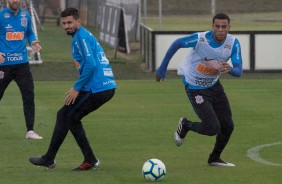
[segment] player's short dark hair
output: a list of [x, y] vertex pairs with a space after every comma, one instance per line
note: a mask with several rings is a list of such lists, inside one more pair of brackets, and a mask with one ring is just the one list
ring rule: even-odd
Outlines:
[[230, 23], [230, 19], [229, 16], [223, 13], [219, 13], [217, 14], [213, 17], [212, 22], [214, 24], [215, 19], [226, 20], [228, 20], [228, 23]]
[[73, 16], [73, 18], [77, 20], [79, 17], [79, 11], [75, 8], [70, 7], [68, 8], [67, 8], [61, 12], [60, 16], [63, 17]]

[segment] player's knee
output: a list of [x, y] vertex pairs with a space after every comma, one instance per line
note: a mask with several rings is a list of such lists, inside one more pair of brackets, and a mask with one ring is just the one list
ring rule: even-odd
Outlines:
[[228, 135], [231, 135], [234, 129], [234, 125], [235, 124], [232, 123], [228, 124], [228, 126], [226, 126], [226, 127], [223, 131], [222, 130], [223, 134], [230, 136]]
[[68, 117], [67, 113], [68, 114], [66, 109], [65, 108], [61, 108], [57, 113], [57, 122], [63, 122], [67, 121], [69, 117]]
[[217, 135], [219, 133], [220, 129], [220, 125], [218, 124], [211, 124], [213, 125], [209, 125], [207, 128], [208, 132], [207, 130], [207, 135], [212, 136]]

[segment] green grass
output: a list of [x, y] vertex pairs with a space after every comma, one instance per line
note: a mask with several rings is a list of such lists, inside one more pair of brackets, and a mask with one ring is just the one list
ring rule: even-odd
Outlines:
[[[38, 35], [42, 46], [41, 55], [43, 62], [71, 62], [73, 61], [72, 57], [72, 53], [71, 46], [72, 37], [66, 34], [62, 27], [49, 23], [44, 26], [44, 30], [42, 31], [38, 30]], [[103, 47], [106, 53], [109, 53], [109, 58], [113, 61], [118, 60], [114, 58], [114, 49], [108, 46], [103, 44]], [[87, 28], [96, 36], [94, 37], [99, 38], [99, 33], [96, 29], [92, 28]]]
[[[231, 80], [224, 75], [222, 81], [229, 97], [233, 112], [235, 127], [234, 133], [222, 157], [238, 166], [233, 168], [220, 168], [208, 167], [206, 161], [214, 143], [214, 137], [201, 136], [194, 133], [189, 134], [183, 146], [179, 148], [174, 145], [172, 137], [178, 122], [179, 117], [185, 115], [194, 120], [198, 120], [189, 103], [179, 77], [173, 72], [168, 72], [167, 79], [161, 84], [154, 82], [154, 74], [144, 71], [141, 66], [143, 61], [136, 50], [130, 55], [118, 54], [117, 58], [114, 58], [114, 49], [103, 46], [110, 60], [117, 79], [147, 79], [145, 80], [118, 80], [118, 89], [114, 98], [102, 108], [86, 117], [83, 121], [88, 136], [97, 157], [101, 160], [102, 168], [96, 172], [75, 173], [70, 170], [82, 162], [82, 156], [72, 136], [67, 137], [56, 158], [58, 164], [56, 169], [50, 170], [34, 167], [27, 161], [28, 157], [44, 154], [49, 144], [56, 117], [56, 113], [63, 103], [65, 91], [72, 86], [77, 74], [72, 63], [70, 43], [72, 38], [67, 36], [62, 28], [51, 25], [45, 25], [45, 31], [38, 33], [43, 49], [41, 53], [44, 64], [32, 66], [33, 75], [35, 80], [36, 106], [36, 122], [35, 129], [45, 138], [41, 141], [31, 141], [25, 139], [25, 127], [20, 93], [15, 83], [10, 84], [0, 104], [0, 126], [1, 130], [0, 139], [0, 183], [10, 184], [22, 183], [35, 184], [42, 183], [47, 184], [56, 183], [65, 184], [69, 183], [102, 184], [129, 183], [129, 184], [145, 182], [141, 175], [141, 169], [143, 164], [147, 159], [155, 157], [163, 161], [167, 168], [167, 175], [161, 183], [177, 184], [182, 183], [235, 183], [275, 183], [280, 183], [282, 179], [281, 173], [282, 167], [264, 165], [249, 159], [246, 153], [249, 148], [264, 144], [269, 144], [281, 141], [281, 121], [282, 117], [281, 96], [282, 84], [281, 73], [265, 74], [260, 73], [246, 74], [240, 80]], [[253, 14], [243, 15], [231, 15], [232, 21], [232, 30], [281, 30], [281, 22], [261, 22], [254, 19], [260, 16]], [[164, 20], [164, 30], [175, 30], [175, 27], [184, 30], [203, 30], [210, 29], [210, 16], [196, 17], [190, 16], [182, 19], [181, 17]], [[262, 149], [260, 153], [263, 158], [275, 163], [282, 163], [281, 155], [282, 145]], [[280, 14], [264, 14], [263, 18], [281, 17]], [[91, 29], [97, 38], [98, 36], [96, 29]], [[176, 20], [183, 21], [175, 24]], [[185, 23], [185, 27], [180, 27]]]
[[59, 27], [52, 24], [46, 24], [44, 27], [44, 31], [38, 31], [39, 40], [40, 40], [42, 48], [41, 53], [41, 55], [43, 62], [68, 62], [72, 61], [71, 50], [71, 36], [66, 35], [66, 34], [62, 27]]
[[[207, 158], [213, 146], [215, 137], [201, 136], [190, 132], [182, 147], [176, 147], [173, 142], [173, 135], [179, 118], [184, 115], [193, 120], [198, 120], [189, 103], [180, 80], [166, 80], [162, 83], [157, 83], [152, 80], [117, 80], [118, 87], [115, 97], [107, 104], [95, 112], [86, 117], [83, 121], [88, 137], [96, 155], [100, 160], [102, 165], [101, 170], [78, 173], [70, 170], [82, 162], [82, 156], [71, 134], [67, 137], [56, 158], [57, 166], [54, 170], [48, 170], [32, 166], [27, 160], [30, 156], [42, 155], [48, 147], [54, 125], [57, 110], [62, 106], [64, 98], [64, 92], [72, 86], [72, 82], [47, 82], [39, 81], [35, 82], [36, 104], [36, 122], [35, 129], [45, 138], [40, 141], [25, 140], [25, 130], [20, 93], [14, 82], [10, 85], [0, 103], [0, 125], [1, 129], [0, 140], [0, 174], [1, 182], [6, 184], [23, 183], [35, 184], [42, 183], [47, 184], [56, 183], [65, 184], [69, 183], [102, 184], [145, 183], [141, 173], [142, 164], [149, 158], [157, 158], [163, 161], [167, 168], [167, 175], [161, 183], [175, 184], [180, 183], [191, 183], [204, 184], [209, 183], [236, 184], [280, 183], [282, 179], [281, 173], [282, 167], [265, 165], [255, 162], [247, 157], [246, 153], [249, 148], [260, 145], [273, 143], [281, 141], [282, 117], [281, 97], [282, 85], [282, 79], [270, 80], [259, 79], [237, 80], [221, 80], [224, 86], [232, 107], [235, 129], [229, 144], [223, 154], [223, 158], [236, 164], [236, 168], [219, 168], [207, 166]], [[281, 155], [282, 145], [261, 150], [261, 156], [265, 159], [277, 163], [282, 163]]]

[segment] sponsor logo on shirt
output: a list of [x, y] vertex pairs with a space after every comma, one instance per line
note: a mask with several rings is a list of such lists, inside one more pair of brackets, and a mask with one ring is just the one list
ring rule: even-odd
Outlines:
[[224, 46], [224, 49], [228, 49], [231, 50], [231, 45], [228, 44]]
[[240, 58], [240, 49], [239, 44], [236, 44], [237, 52], [236, 53], [236, 57], [238, 61]]
[[111, 77], [113, 77], [113, 73], [111, 68], [104, 68], [103, 70], [104, 76]]
[[202, 63], [200, 63], [196, 66], [198, 67], [196, 68], [198, 72], [209, 75], [218, 74], [218, 69], [212, 68], [207, 67], [207, 66]]
[[19, 61], [23, 60], [23, 58], [22, 53], [14, 53], [12, 54], [7, 54], [6, 58], [7, 60], [7, 61], [11, 62], [15, 61]]
[[187, 45], [191, 44], [195, 42], [197, 42], [197, 40], [192, 40], [188, 41], [185, 41], [186, 46]]
[[212, 85], [214, 80], [213, 78], [206, 78], [196, 77], [195, 82], [196, 84], [203, 87], [207, 87]]
[[[80, 50], [79, 43], [77, 42], [75, 42], [75, 46], [76, 45], [80, 55], [82, 55], [82, 52]], [[74, 52], [74, 47], [73, 49], [73, 54]]]
[[106, 57], [104, 52], [100, 52], [98, 53], [98, 57], [99, 59], [101, 64], [105, 64], [105, 65], [109, 64], [109, 62], [107, 58]]
[[9, 23], [5, 28], [8, 30], [8, 29], [12, 29], [12, 27]]
[[206, 61], [214, 60], [215, 59], [210, 59], [206, 57], [203, 59]]
[[89, 53], [89, 50], [86, 42], [84, 38], [83, 40], [83, 43], [86, 51], [87, 53], [88, 58], [90, 56], [92, 55]]
[[110, 80], [102, 83], [104, 84], [102, 85], [112, 84], [116, 85], [116, 84], [115, 80]]
[[199, 42], [205, 42], [205, 39], [203, 38], [199, 38]]
[[7, 41], [18, 40], [23, 40], [24, 38], [24, 32], [7, 32], [6, 35], [6, 39]]

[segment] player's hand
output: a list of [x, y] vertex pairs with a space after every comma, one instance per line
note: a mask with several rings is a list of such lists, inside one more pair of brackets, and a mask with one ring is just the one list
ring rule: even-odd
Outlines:
[[5, 54], [0, 52], [0, 63], [4, 63], [5, 61], [5, 57], [6, 55]]
[[80, 92], [74, 89], [75, 88], [71, 88], [64, 94], [66, 94], [65, 103], [65, 105], [69, 105], [74, 104], [75, 101], [79, 93]]
[[160, 76], [156, 74], [156, 81], [158, 82], [162, 82], [164, 79]]
[[40, 52], [41, 48], [42, 50], [40, 43], [37, 41], [36, 41], [32, 43], [31, 46], [31, 47], [35, 53]]
[[163, 70], [160, 68], [156, 70], [156, 81], [158, 82], [162, 82], [164, 79], [166, 75], [166, 70]]
[[220, 68], [219, 69], [221, 73], [226, 73], [230, 71], [231, 67], [227, 62], [221, 62]]

